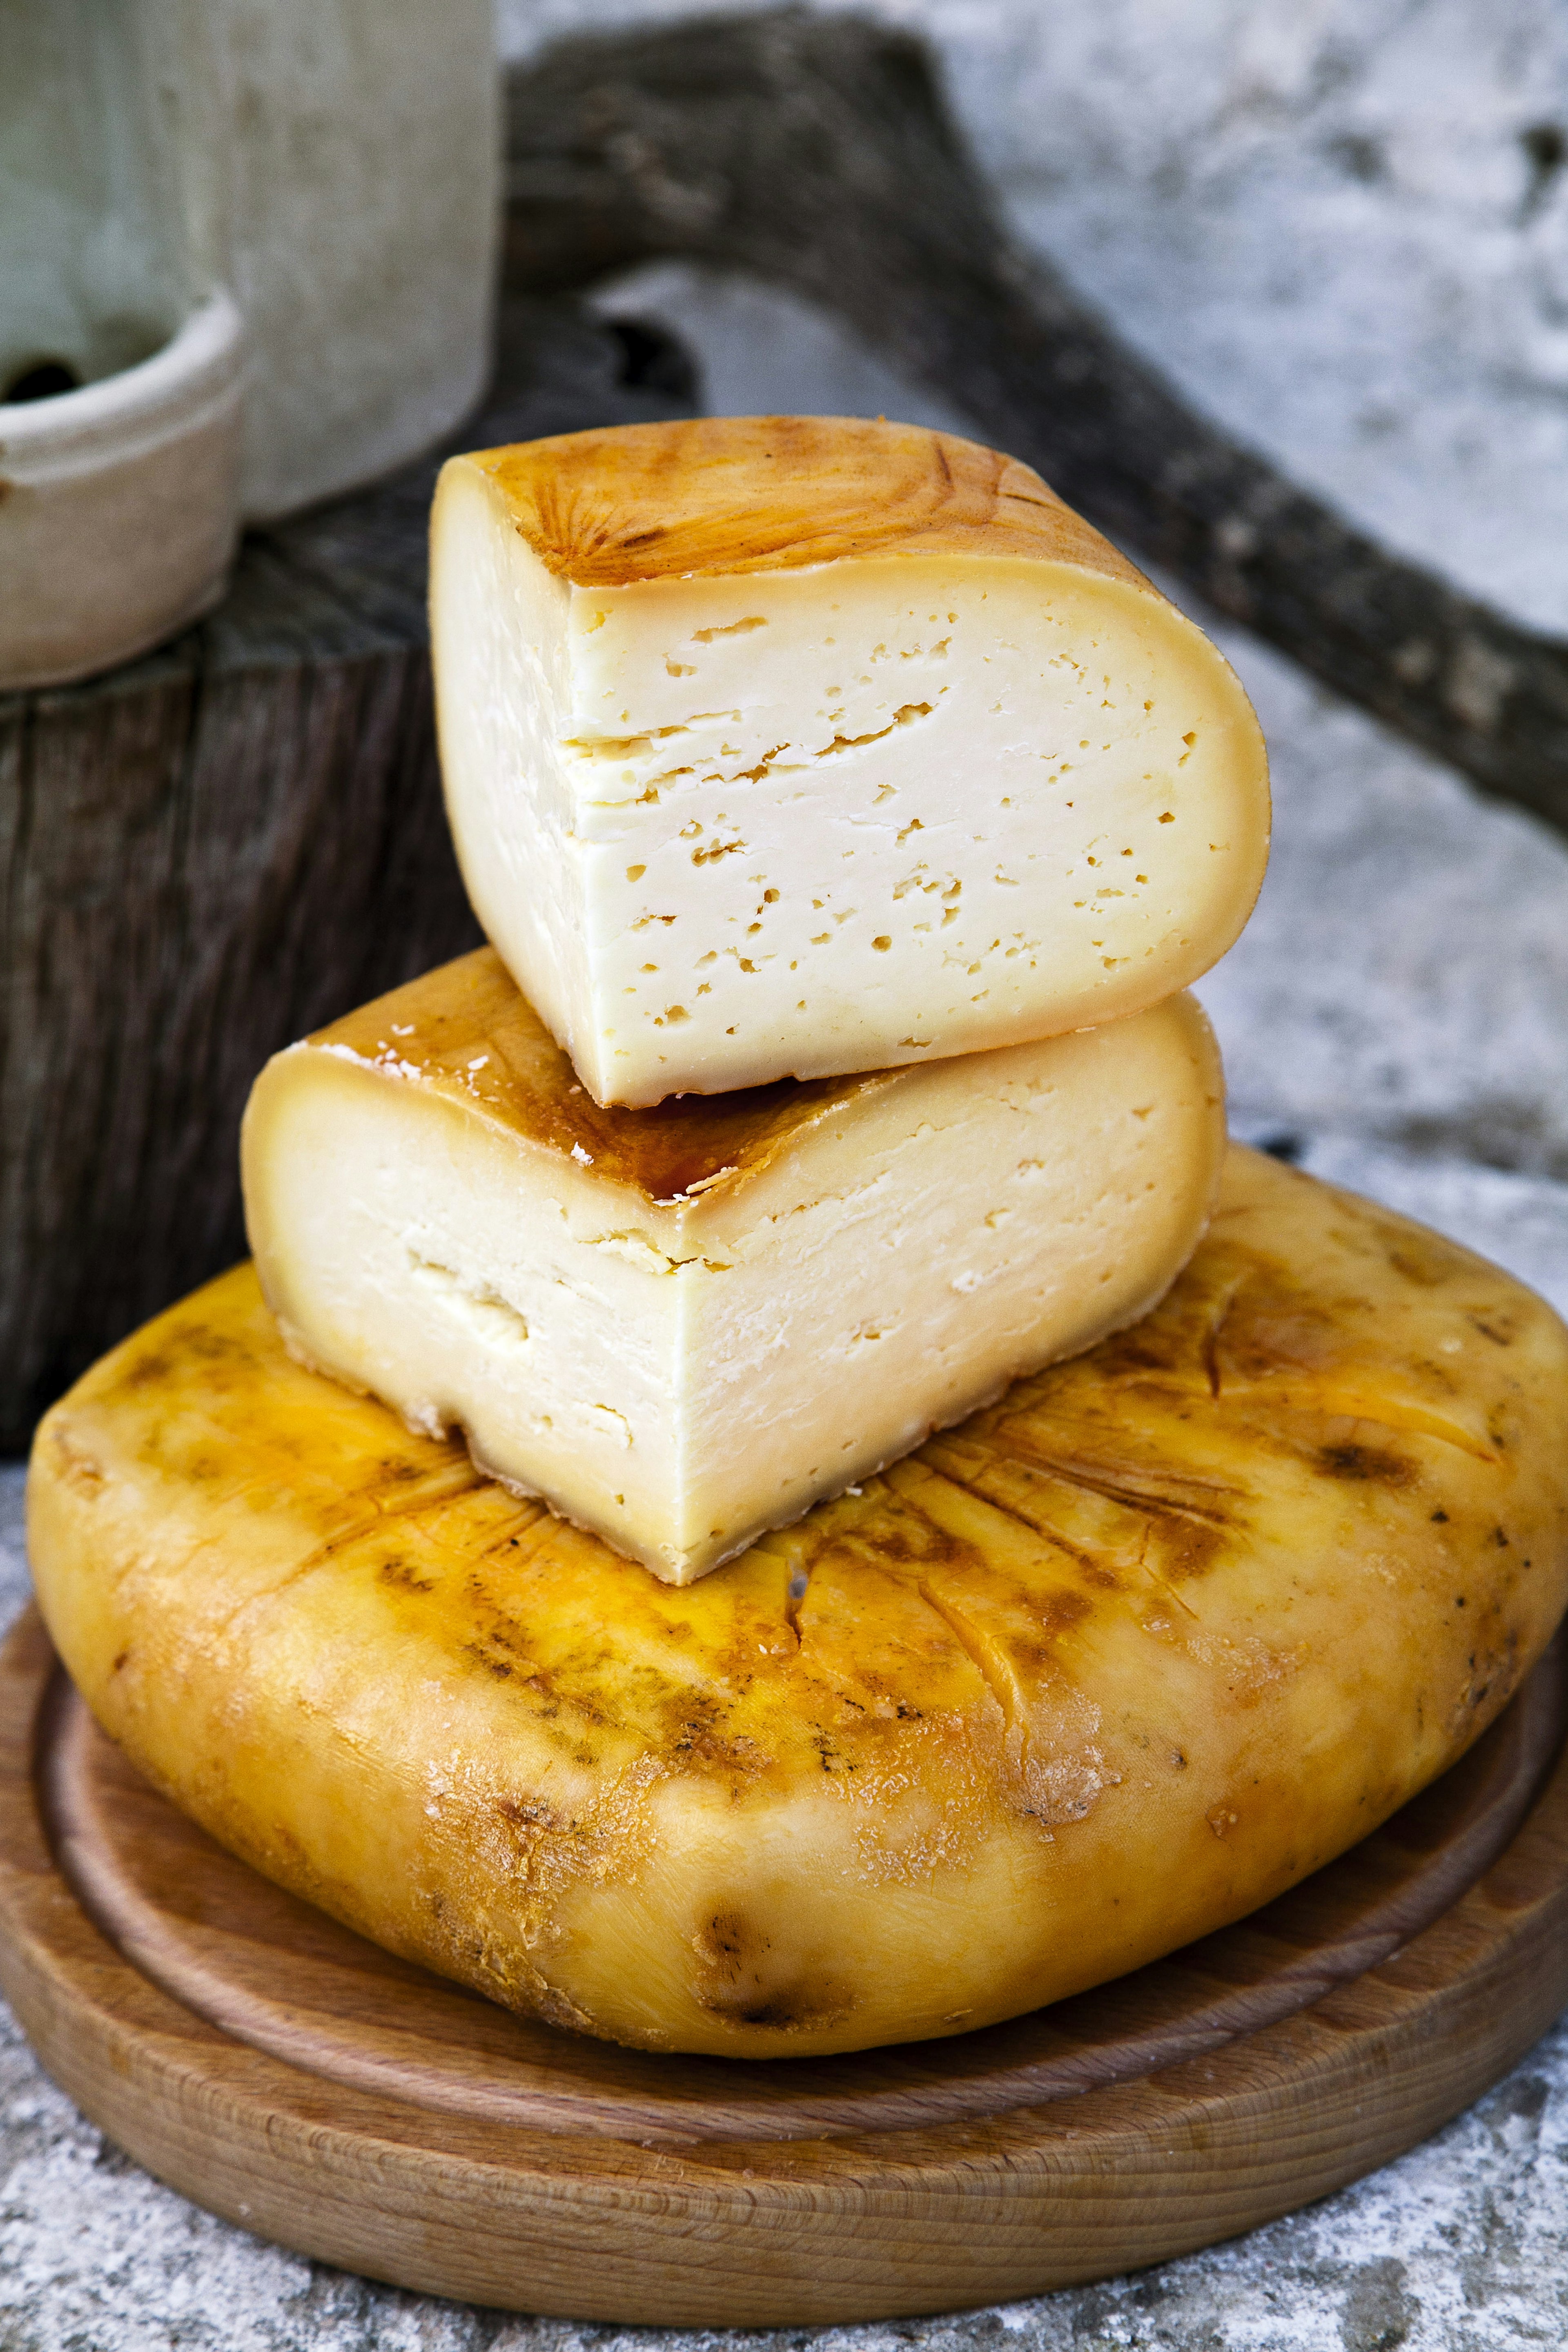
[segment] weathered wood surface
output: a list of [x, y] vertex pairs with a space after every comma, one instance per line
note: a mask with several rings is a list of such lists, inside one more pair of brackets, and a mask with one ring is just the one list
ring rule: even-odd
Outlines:
[[1260, 1914], [1116, 1985], [988, 2033], [826, 2061], [745, 2064], [625, 2052], [518, 2020], [376, 1950], [233, 1862], [137, 1780], [59, 1679], [38, 1619], [28, 1616], [0, 1654], [0, 1984], [55, 2078], [114, 2139], [201, 2204], [324, 2260], [423, 2290], [536, 2313], [706, 2326], [831, 2321], [953, 2308], [1112, 2273], [1231, 2235], [1353, 2179], [1424, 2136], [1495, 2080], [1568, 2000], [1568, 1766], [1557, 1759], [1565, 1715], [1562, 1643], [1473, 1755], [1365, 1843]]
[[914, 37], [859, 18], [786, 8], [564, 40], [513, 73], [509, 93], [509, 272], [519, 288], [566, 289], [645, 259], [682, 256], [757, 272], [824, 306], [962, 407], [989, 440], [1036, 466], [1061, 494], [1124, 543], [1163, 563], [1344, 693], [1495, 792], [1568, 829], [1568, 645], [1528, 629], [1383, 547], [1216, 428], [1055, 273], [1012, 246], [944, 100], [927, 52]]
[[[0, 1451], [21, 1447], [39, 1410], [115, 1339], [241, 1252], [236, 1129], [249, 1083], [267, 1055], [308, 1029], [477, 941], [446, 836], [435, 758], [424, 616], [425, 538], [434, 457], [367, 492], [247, 539], [227, 600], [208, 620], [152, 655], [80, 686], [0, 699]], [[451, 443], [472, 446], [607, 423], [691, 413], [693, 395], [669, 350], [586, 321], [564, 304], [505, 306], [495, 390]]]

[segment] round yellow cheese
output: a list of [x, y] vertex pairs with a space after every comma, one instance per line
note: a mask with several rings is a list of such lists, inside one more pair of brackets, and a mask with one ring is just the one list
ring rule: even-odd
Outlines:
[[96, 1716], [167, 1795], [249, 1863], [382, 1943], [520, 2010], [628, 2044], [753, 2056], [818, 2053], [958, 2032], [1021, 2012], [1132, 1968], [1262, 1904], [1365, 1834], [1463, 1751], [1518, 1687], [1568, 1600], [1568, 1333], [1543, 1303], [1490, 1265], [1398, 1217], [1246, 1152], [1233, 1152], [1210, 1236], [1156, 1311], [1086, 1355], [1016, 1385], [1000, 1402], [691, 1588], [678, 1591], [476, 1474], [461, 1446], [412, 1436], [392, 1413], [288, 1360], [247, 1268], [227, 1275], [121, 1345], [51, 1412], [39, 1433], [30, 1486], [30, 1539], [40, 1601], [57, 1646]]

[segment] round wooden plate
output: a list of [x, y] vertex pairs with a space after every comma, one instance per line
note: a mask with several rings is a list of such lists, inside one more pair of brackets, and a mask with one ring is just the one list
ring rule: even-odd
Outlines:
[[31, 1614], [0, 1652], [0, 1982], [49, 2072], [112, 2139], [199, 2204], [299, 2251], [409, 2287], [544, 2315], [698, 2326], [846, 2321], [1005, 2300], [1142, 2265], [1232, 2235], [1351, 2181], [1427, 2135], [1496, 2080], [1568, 2001], [1568, 1650], [1561, 1635], [1509, 1710], [1462, 1762], [1360, 1847], [1258, 1915], [1126, 1979], [1030, 2017], [973, 2035], [821, 2061], [757, 2063], [647, 2055], [550, 2031], [388, 1956], [249, 1872], [154, 1794], [91, 1723]]

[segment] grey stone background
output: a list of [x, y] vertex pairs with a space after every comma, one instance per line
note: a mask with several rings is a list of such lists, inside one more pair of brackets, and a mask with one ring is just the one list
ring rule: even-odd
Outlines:
[[[880, 12], [929, 31], [946, 56], [956, 100], [1019, 226], [1225, 418], [1402, 546], [1545, 625], [1568, 628], [1568, 173], [1553, 163], [1552, 126], [1568, 147], [1568, 9], [1539, 0], [912, 0]], [[1271, 744], [1277, 795], [1275, 857], [1253, 925], [1202, 988], [1225, 1045], [1238, 1130], [1296, 1149], [1303, 1165], [1424, 1218], [1504, 1263], [1568, 1312], [1568, 843], [1469, 788], [1228, 625], [1216, 630], [1256, 700]], [[1559, 2027], [1504, 2084], [1434, 2140], [1356, 2188], [1247, 2239], [1137, 2277], [958, 2318], [700, 2340], [714, 2352], [1495, 2352], [1568, 2342], [1568, 2027]], [[481, 2314], [373, 2286], [275, 2250], [199, 2212], [104, 2145], [48, 2082], [0, 2014], [0, 2352], [696, 2352], [698, 2338]], [[828, 320], [759, 287], [671, 268], [606, 290], [601, 301], [670, 320], [701, 357], [709, 407], [901, 415], [958, 425], [930, 389], [901, 383]], [[502, 0], [503, 32], [515, 51], [568, 26], [681, 12], [667, 1]], [[9, 1610], [25, 1593], [20, 1468], [0, 1468], [0, 1591]]]

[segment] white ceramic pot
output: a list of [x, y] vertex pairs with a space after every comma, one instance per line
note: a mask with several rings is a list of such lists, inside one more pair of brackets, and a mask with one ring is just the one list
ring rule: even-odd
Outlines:
[[0, 0], [0, 686], [41, 685], [78, 677], [141, 651], [206, 607], [220, 594], [237, 530], [241, 328], [236, 308], [222, 291], [222, 98], [206, 0]]
[[371, 478], [428, 446], [477, 400], [488, 375], [500, 212], [500, 87], [492, 0], [223, 0], [227, 114], [230, 121], [229, 274], [250, 346], [242, 504], [247, 518], [270, 519]]
[[[429, 446], [477, 400], [488, 375], [500, 204], [500, 86], [490, 0], [0, 0], [0, 688], [54, 683], [88, 674], [145, 648], [216, 601], [241, 518], [271, 519], [372, 478]], [[246, 352], [244, 415], [239, 412], [240, 319]]]
[[219, 292], [199, 306], [164, 347], [140, 363], [55, 396], [0, 407], [0, 688], [39, 686], [78, 678], [145, 649], [211, 606], [222, 593], [238, 531], [242, 326], [234, 302]]

